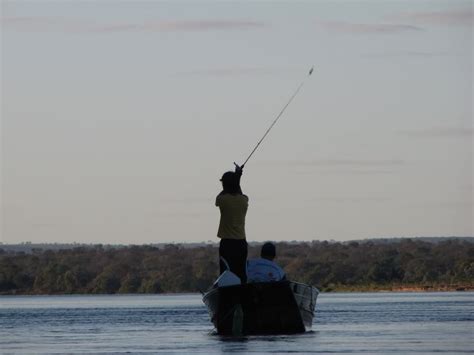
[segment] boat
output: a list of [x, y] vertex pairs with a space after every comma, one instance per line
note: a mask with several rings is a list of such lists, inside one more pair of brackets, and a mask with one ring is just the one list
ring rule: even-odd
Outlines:
[[203, 294], [203, 301], [208, 309], [211, 320], [219, 335], [248, 335], [271, 334], [291, 334], [302, 333], [311, 329], [317, 298], [319, 292], [317, 288], [301, 283], [290, 281], [252, 283], [215, 287]]

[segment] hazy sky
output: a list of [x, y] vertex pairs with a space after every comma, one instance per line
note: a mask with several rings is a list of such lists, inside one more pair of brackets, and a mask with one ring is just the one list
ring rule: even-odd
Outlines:
[[240, 2], [154, 1], [1, 1], [1, 184], [1, 242], [36, 242], [147, 243], [215, 240], [220, 212], [214, 205], [222, 173], [233, 168], [233, 161], [242, 163], [313, 65], [314, 73], [245, 168], [241, 186], [250, 199], [247, 221], [247, 240], [346, 240], [372, 237], [473, 235], [473, 1], [244, 1]]

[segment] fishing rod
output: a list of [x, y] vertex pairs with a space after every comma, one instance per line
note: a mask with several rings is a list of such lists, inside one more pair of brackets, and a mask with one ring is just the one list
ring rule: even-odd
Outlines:
[[[258, 142], [245, 161], [240, 167], [242, 169], [257, 149], [262, 142], [273, 127], [282, 115], [286, 109], [292, 101], [296, 96], [304, 84], [307, 78], [312, 74], [314, 67], [311, 67], [308, 74], [298, 87], [297, 89], [283, 108], [280, 112], [262, 137]], [[234, 161], [234, 165], [238, 166]]]

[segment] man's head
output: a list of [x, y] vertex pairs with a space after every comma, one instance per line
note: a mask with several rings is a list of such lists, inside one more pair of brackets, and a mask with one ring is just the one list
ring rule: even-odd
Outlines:
[[268, 260], [273, 261], [276, 255], [276, 249], [274, 244], [270, 242], [265, 242], [267, 243], [264, 243], [261, 249], [261, 257]]
[[231, 172], [233, 171], [227, 171], [229, 172], [225, 172], [220, 180], [222, 183], [223, 188], [224, 192], [229, 193], [237, 193], [240, 191], [239, 180], [236, 174], [237, 173]]

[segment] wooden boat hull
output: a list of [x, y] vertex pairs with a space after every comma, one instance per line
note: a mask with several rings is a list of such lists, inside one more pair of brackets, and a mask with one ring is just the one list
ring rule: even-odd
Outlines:
[[317, 296], [319, 292], [316, 288], [304, 284], [287, 281], [282, 282], [260, 283], [254, 283], [216, 288], [209, 291], [203, 296], [203, 300], [207, 307], [213, 323], [217, 330], [218, 334], [228, 335], [277, 334], [301, 333], [311, 328]]

